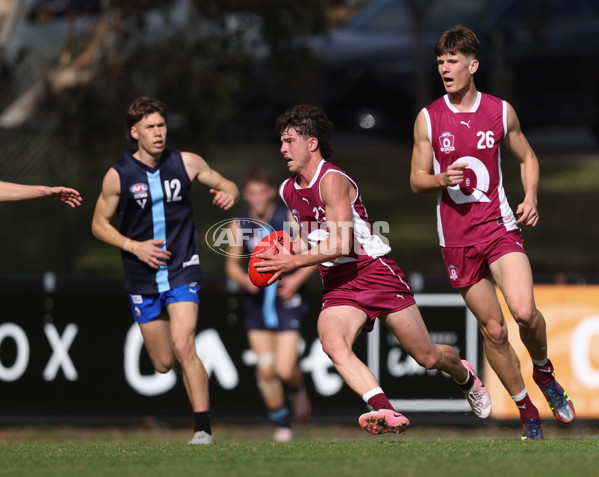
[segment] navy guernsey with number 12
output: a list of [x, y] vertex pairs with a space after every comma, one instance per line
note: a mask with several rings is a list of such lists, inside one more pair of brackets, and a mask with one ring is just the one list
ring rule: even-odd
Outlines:
[[163, 247], [171, 252], [171, 256], [167, 263], [156, 270], [143, 263], [132, 254], [122, 251], [122, 257], [127, 291], [132, 293], [149, 294], [164, 292], [181, 285], [199, 280], [203, 276], [200, 265], [197, 234], [193, 222], [192, 209], [189, 194], [191, 183], [179, 151], [165, 149], [159, 162], [153, 169], [133, 157], [134, 150], [127, 150], [113, 167], [120, 176], [121, 195], [117, 211], [120, 223], [120, 232], [127, 237], [141, 242], [152, 239], [164, 240]]

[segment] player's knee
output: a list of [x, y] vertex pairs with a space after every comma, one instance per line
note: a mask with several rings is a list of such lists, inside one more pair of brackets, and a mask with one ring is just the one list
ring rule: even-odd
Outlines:
[[436, 369], [439, 367], [441, 359], [441, 354], [435, 347], [435, 350], [431, 350], [426, 352], [420, 353], [413, 357], [419, 365], [422, 366], [428, 370]]
[[483, 326], [481, 326], [481, 331], [485, 341], [486, 345], [491, 345], [495, 347], [500, 347], [504, 346], [508, 344], [508, 332], [507, 327], [504, 322], [494, 321], [489, 321]]
[[186, 339], [180, 339], [174, 341], [174, 350], [178, 361], [185, 361], [197, 355], [194, 342]]
[[272, 380], [276, 378], [274, 353], [262, 353], [257, 355], [257, 359], [256, 372], [258, 379], [268, 381]]
[[347, 347], [343, 341], [338, 338], [326, 336], [321, 337], [321, 342], [322, 348], [325, 353], [333, 362], [333, 363], [341, 361], [343, 357], [347, 352]]
[[527, 328], [532, 328], [536, 327], [540, 313], [534, 305], [524, 305], [519, 307], [512, 311], [513, 316], [518, 325]]
[[173, 367], [174, 363], [174, 359], [162, 358], [157, 358], [152, 361], [155, 369], [158, 373], [162, 373], [163, 374], [169, 372]]

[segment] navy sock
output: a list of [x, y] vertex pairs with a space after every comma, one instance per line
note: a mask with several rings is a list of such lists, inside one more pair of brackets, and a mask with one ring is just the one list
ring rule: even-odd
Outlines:
[[277, 409], [271, 410], [268, 415], [270, 420], [275, 423], [276, 427], [290, 427], [289, 416], [289, 409], [284, 405]]
[[194, 415], [195, 419], [195, 423], [194, 432], [203, 431], [209, 434], [212, 434], [211, 430], [210, 419], [210, 414], [208, 410], [203, 412], [195, 412]]

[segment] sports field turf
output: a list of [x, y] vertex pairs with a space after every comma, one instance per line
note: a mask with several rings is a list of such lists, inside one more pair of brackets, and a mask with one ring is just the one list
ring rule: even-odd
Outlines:
[[5, 429], [0, 432], [0, 475], [5, 476], [179, 476], [183, 475], [214, 476], [387, 476], [456, 476], [515, 477], [520, 476], [565, 477], [597, 475], [599, 467], [599, 440], [592, 430], [564, 434], [559, 430], [547, 430], [545, 442], [519, 442], [519, 429], [444, 429], [428, 428], [412, 429], [405, 435], [370, 436], [359, 429], [330, 425], [307, 425], [298, 429], [296, 442], [282, 444], [270, 442], [270, 428], [222, 426], [215, 429], [218, 441], [216, 446], [188, 446], [185, 441], [190, 437], [188, 430], [143, 429], [104, 429], [95, 431], [71, 428], [35, 430], [31, 429]]

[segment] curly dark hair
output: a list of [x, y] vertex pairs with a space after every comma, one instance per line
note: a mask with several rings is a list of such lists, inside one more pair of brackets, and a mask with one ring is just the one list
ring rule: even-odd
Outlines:
[[333, 151], [329, 141], [333, 130], [333, 125], [324, 112], [315, 106], [302, 104], [303, 105], [297, 105], [278, 116], [276, 120], [276, 131], [280, 135], [289, 128], [293, 128], [298, 134], [305, 138], [315, 137], [318, 141], [318, 145], [321, 155], [325, 159], [329, 159]]
[[127, 124], [126, 139], [133, 143], [138, 143], [135, 139], [131, 137], [130, 131], [132, 126], [142, 119], [147, 115], [158, 112], [165, 120], [168, 112], [166, 103], [150, 97], [144, 96], [136, 99], [131, 103], [128, 109], [126, 119]]

